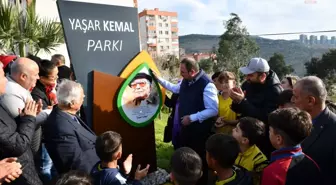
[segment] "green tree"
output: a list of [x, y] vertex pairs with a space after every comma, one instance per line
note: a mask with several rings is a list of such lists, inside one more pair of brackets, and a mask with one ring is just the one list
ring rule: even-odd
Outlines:
[[247, 30], [243, 25], [242, 27], [242, 21], [237, 14], [231, 12], [231, 18], [227, 21], [224, 22], [226, 30], [223, 35], [220, 36], [219, 47], [216, 54], [217, 56], [217, 62], [214, 67], [214, 71], [218, 71], [227, 70], [236, 73], [236, 76], [239, 77], [239, 68], [247, 63], [250, 59], [258, 54], [259, 48], [255, 42], [255, 41], [251, 39]]
[[291, 65], [286, 65], [286, 63], [282, 54], [278, 53], [274, 53], [272, 57], [270, 58], [268, 62], [271, 69], [276, 72], [276, 73], [281, 80], [285, 75], [286, 75], [291, 73], [295, 71], [294, 70]]
[[308, 75], [314, 75], [320, 77], [325, 78], [325, 77], [323, 73], [324, 73], [324, 69], [320, 68], [319, 66], [323, 65], [322, 64], [322, 60], [318, 59], [320, 58], [313, 57], [310, 61], [305, 63], [306, 73]]
[[213, 68], [213, 64], [214, 64], [212, 60], [210, 59], [202, 59], [201, 61], [200, 59], [199, 66], [199, 67], [207, 73], [210, 74], [212, 72]]
[[162, 74], [164, 76], [168, 77], [170, 81], [171, 80], [176, 79], [179, 75], [179, 67], [180, 63], [178, 58], [174, 55], [164, 55], [166, 56], [161, 56], [154, 58], [154, 61], [158, 67], [158, 68]]
[[312, 58], [310, 62], [305, 63], [305, 64], [307, 75], [314, 75], [322, 79], [326, 85], [326, 87], [330, 95], [331, 95], [335, 94], [333, 90], [336, 82], [336, 63], [334, 62], [336, 59], [336, 49], [330, 49], [327, 53], [323, 54], [321, 59], [317, 58]]
[[11, 51], [16, 54], [18, 50], [21, 57], [22, 56], [26, 56], [27, 47], [28, 45], [29, 52], [34, 53], [35, 55], [42, 51], [49, 53], [62, 43], [64, 43], [63, 31], [61, 25], [55, 20], [48, 20], [39, 18], [36, 14], [35, 9], [35, 0], [32, 1], [30, 5], [28, 5], [26, 9], [22, 9], [22, 8], [18, 1], [15, 5], [0, 0], [0, 40], [4, 48]]

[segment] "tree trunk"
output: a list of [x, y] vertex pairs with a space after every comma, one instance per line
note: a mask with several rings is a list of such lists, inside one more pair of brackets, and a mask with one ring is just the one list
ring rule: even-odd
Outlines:
[[20, 57], [25, 57], [26, 55], [26, 51], [25, 50], [26, 48], [24, 43], [19, 43], [19, 51]]

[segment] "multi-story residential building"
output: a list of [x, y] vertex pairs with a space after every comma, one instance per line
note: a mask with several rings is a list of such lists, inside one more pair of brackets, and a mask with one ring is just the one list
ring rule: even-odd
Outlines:
[[300, 37], [300, 42], [304, 44], [308, 44], [308, 36], [304, 34], [301, 34]]
[[177, 13], [175, 12], [160, 11], [157, 7], [153, 10], [148, 10], [146, 9], [139, 13], [140, 29], [140, 38], [141, 42], [142, 50], [147, 50], [153, 58], [165, 56], [170, 55], [174, 55], [179, 58], [179, 52], [178, 29], [178, 24]]
[[328, 36], [324, 35], [321, 35], [320, 38], [320, 44], [328, 44]]
[[310, 35], [310, 41], [309, 39], [311, 46], [313, 44], [317, 44], [318, 42], [317, 36], [313, 35]]
[[332, 36], [330, 41], [330, 45], [331, 44], [335, 45], [336, 43], [336, 37], [334, 36]]

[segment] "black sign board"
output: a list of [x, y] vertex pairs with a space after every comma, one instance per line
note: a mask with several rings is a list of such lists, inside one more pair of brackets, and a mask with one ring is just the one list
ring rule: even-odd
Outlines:
[[[139, 53], [140, 49], [138, 27], [138, 17], [137, 8], [97, 4], [62, 0], [58, 0], [57, 3], [61, 21], [63, 26], [67, 47], [74, 73], [77, 81], [82, 84], [86, 95], [90, 98], [92, 95], [91, 89], [92, 85], [90, 81], [89, 74], [94, 70], [113, 75], [118, 76], [130, 61], [134, 57]], [[85, 100], [83, 105], [86, 110], [86, 115], [87, 121], [91, 126], [91, 114], [90, 107], [92, 106], [90, 101]], [[105, 84], [108, 86], [114, 84]]]

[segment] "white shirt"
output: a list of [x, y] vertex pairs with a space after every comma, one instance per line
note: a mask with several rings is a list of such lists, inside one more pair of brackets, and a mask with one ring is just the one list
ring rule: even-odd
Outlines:
[[[33, 100], [31, 95], [29, 91], [16, 82], [11, 78], [7, 77], [8, 81], [6, 85], [6, 93], [1, 96], [0, 97], [0, 103], [7, 111], [14, 119], [20, 115], [19, 109], [21, 111], [24, 109], [26, 101], [29, 100]], [[44, 122], [47, 118], [51, 111], [51, 109], [46, 109], [39, 113], [36, 117], [36, 123], [40, 123]]]
[[[218, 91], [214, 84], [212, 83], [208, 83], [204, 89], [203, 96], [204, 105], [205, 109], [199, 112], [190, 115], [190, 118], [191, 122], [197, 121], [202, 122], [210, 118], [218, 115]], [[174, 84], [167, 81], [159, 77], [158, 81], [164, 88], [176, 94], [179, 94], [181, 82], [177, 84]]]

